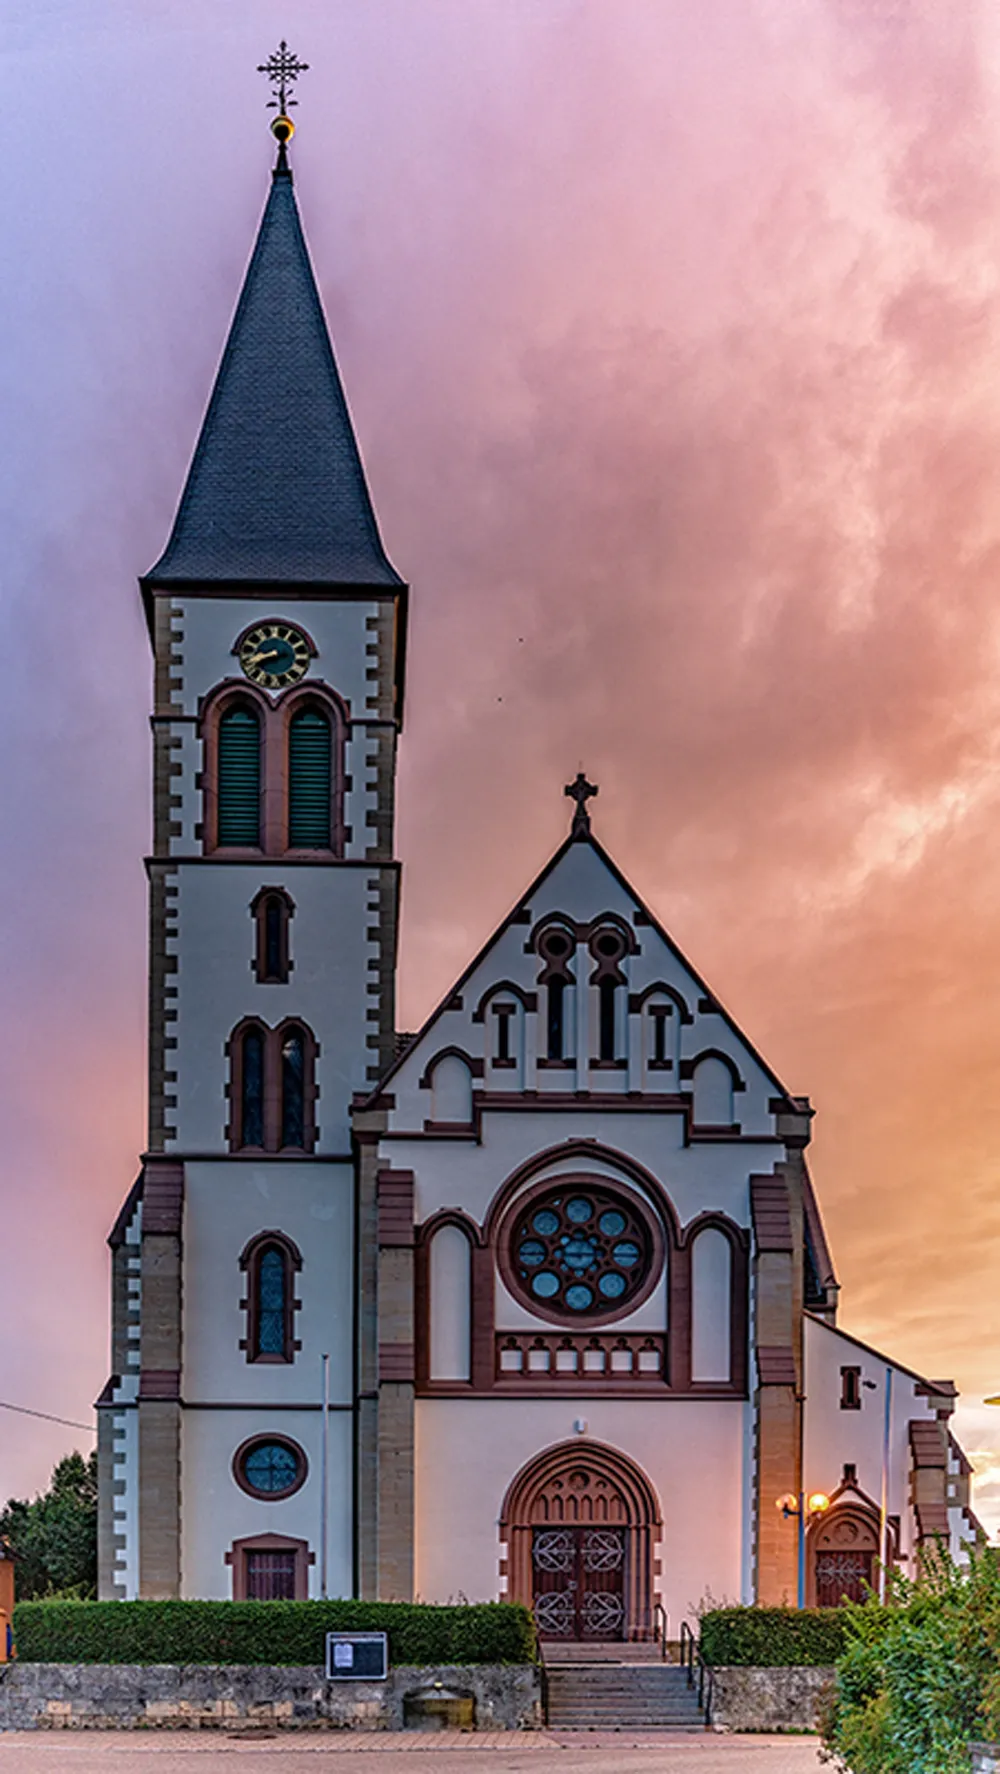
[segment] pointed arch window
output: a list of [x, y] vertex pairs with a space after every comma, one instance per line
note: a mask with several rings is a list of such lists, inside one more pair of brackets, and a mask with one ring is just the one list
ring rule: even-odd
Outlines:
[[332, 724], [328, 715], [314, 705], [296, 710], [290, 719], [288, 733], [288, 842], [291, 849], [330, 849], [332, 844], [333, 740]]
[[261, 725], [256, 711], [246, 703], [238, 702], [226, 708], [219, 718], [217, 745], [217, 842], [220, 847], [257, 847], [261, 842]]
[[246, 1334], [239, 1344], [249, 1363], [291, 1363], [302, 1343], [294, 1337], [295, 1315], [302, 1304], [295, 1296], [297, 1274], [302, 1268], [302, 1257], [295, 1242], [279, 1231], [264, 1231], [249, 1241], [240, 1257], [240, 1267], [246, 1276], [246, 1292], [240, 1306], [246, 1313]]
[[318, 1093], [315, 1081], [315, 1061], [319, 1050], [311, 1031], [303, 1022], [286, 1022], [273, 1030], [254, 1020], [237, 1027], [228, 1044], [230, 1075], [228, 1091], [232, 1111], [227, 1135], [231, 1151], [312, 1152], [316, 1143], [315, 1102]]
[[290, 952], [290, 922], [295, 910], [294, 903], [284, 887], [261, 888], [249, 907], [255, 923], [255, 953], [253, 965], [255, 977], [259, 983], [287, 983], [292, 967]]

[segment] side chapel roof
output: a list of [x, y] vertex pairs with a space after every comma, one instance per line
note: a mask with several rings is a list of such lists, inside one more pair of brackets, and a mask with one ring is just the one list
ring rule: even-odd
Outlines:
[[194, 582], [243, 582], [400, 588], [403, 582], [385, 555], [298, 212], [290, 170], [281, 163], [273, 172], [271, 189], [173, 527], [165, 551], [143, 581], [143, 589]]

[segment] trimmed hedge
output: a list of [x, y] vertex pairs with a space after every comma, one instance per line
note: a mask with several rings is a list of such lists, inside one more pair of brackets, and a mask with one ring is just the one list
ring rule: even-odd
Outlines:
[[790, 1666], [833, 1666], [844, 1651], [848, 1639], [846, 1610], [836, 1608], [815, 1608], [800, 1610], [789, 1607], [735, 1607], [707, 1611], [701, 1622], [700, 1648], [705, 1662], [717, 1666], [785, 1667]]
[[503, 1603], [451, 1606], [342, 1600], [244, 1602], [171, 1600], [123, 1602], [36, 1601], [15, 1606], [14, 1633], [20, 1662], [140, 1664], [246, 1664], [315, 1665], [324, 1663], [326, 1631], [387, 1631], [390, 1663], [409, 1665], [492, 1663], [521, 1664], [535, 1661], [535, 1634], [531, 1613], [522, 1606]]

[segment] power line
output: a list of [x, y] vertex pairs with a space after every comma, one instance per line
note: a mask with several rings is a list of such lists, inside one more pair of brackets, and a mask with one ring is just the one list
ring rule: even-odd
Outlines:
[[96, 1434], [96, 1427], [43, 1412], [0, 1400], [0, 1408], [10, 1411], [84, 1430], [92, 1434]]

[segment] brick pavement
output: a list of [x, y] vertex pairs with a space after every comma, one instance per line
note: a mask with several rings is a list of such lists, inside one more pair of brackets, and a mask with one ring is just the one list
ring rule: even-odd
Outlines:
[[815, 1738], [637, 1733], [344, 1733], [332, 1738], [325, 1733], [291, 1736], [190, 1733], [57, 1732], [0, 1734], [0, 1774], [324, 1774], [341, 1774], [347, 1758], [361, 1755], [372, 1762], [365, 1774], [404, 1774], [411, 1757], [441, 1756], [447, 1774], [557, 1774], [694, 1774], [820, 1774]]

